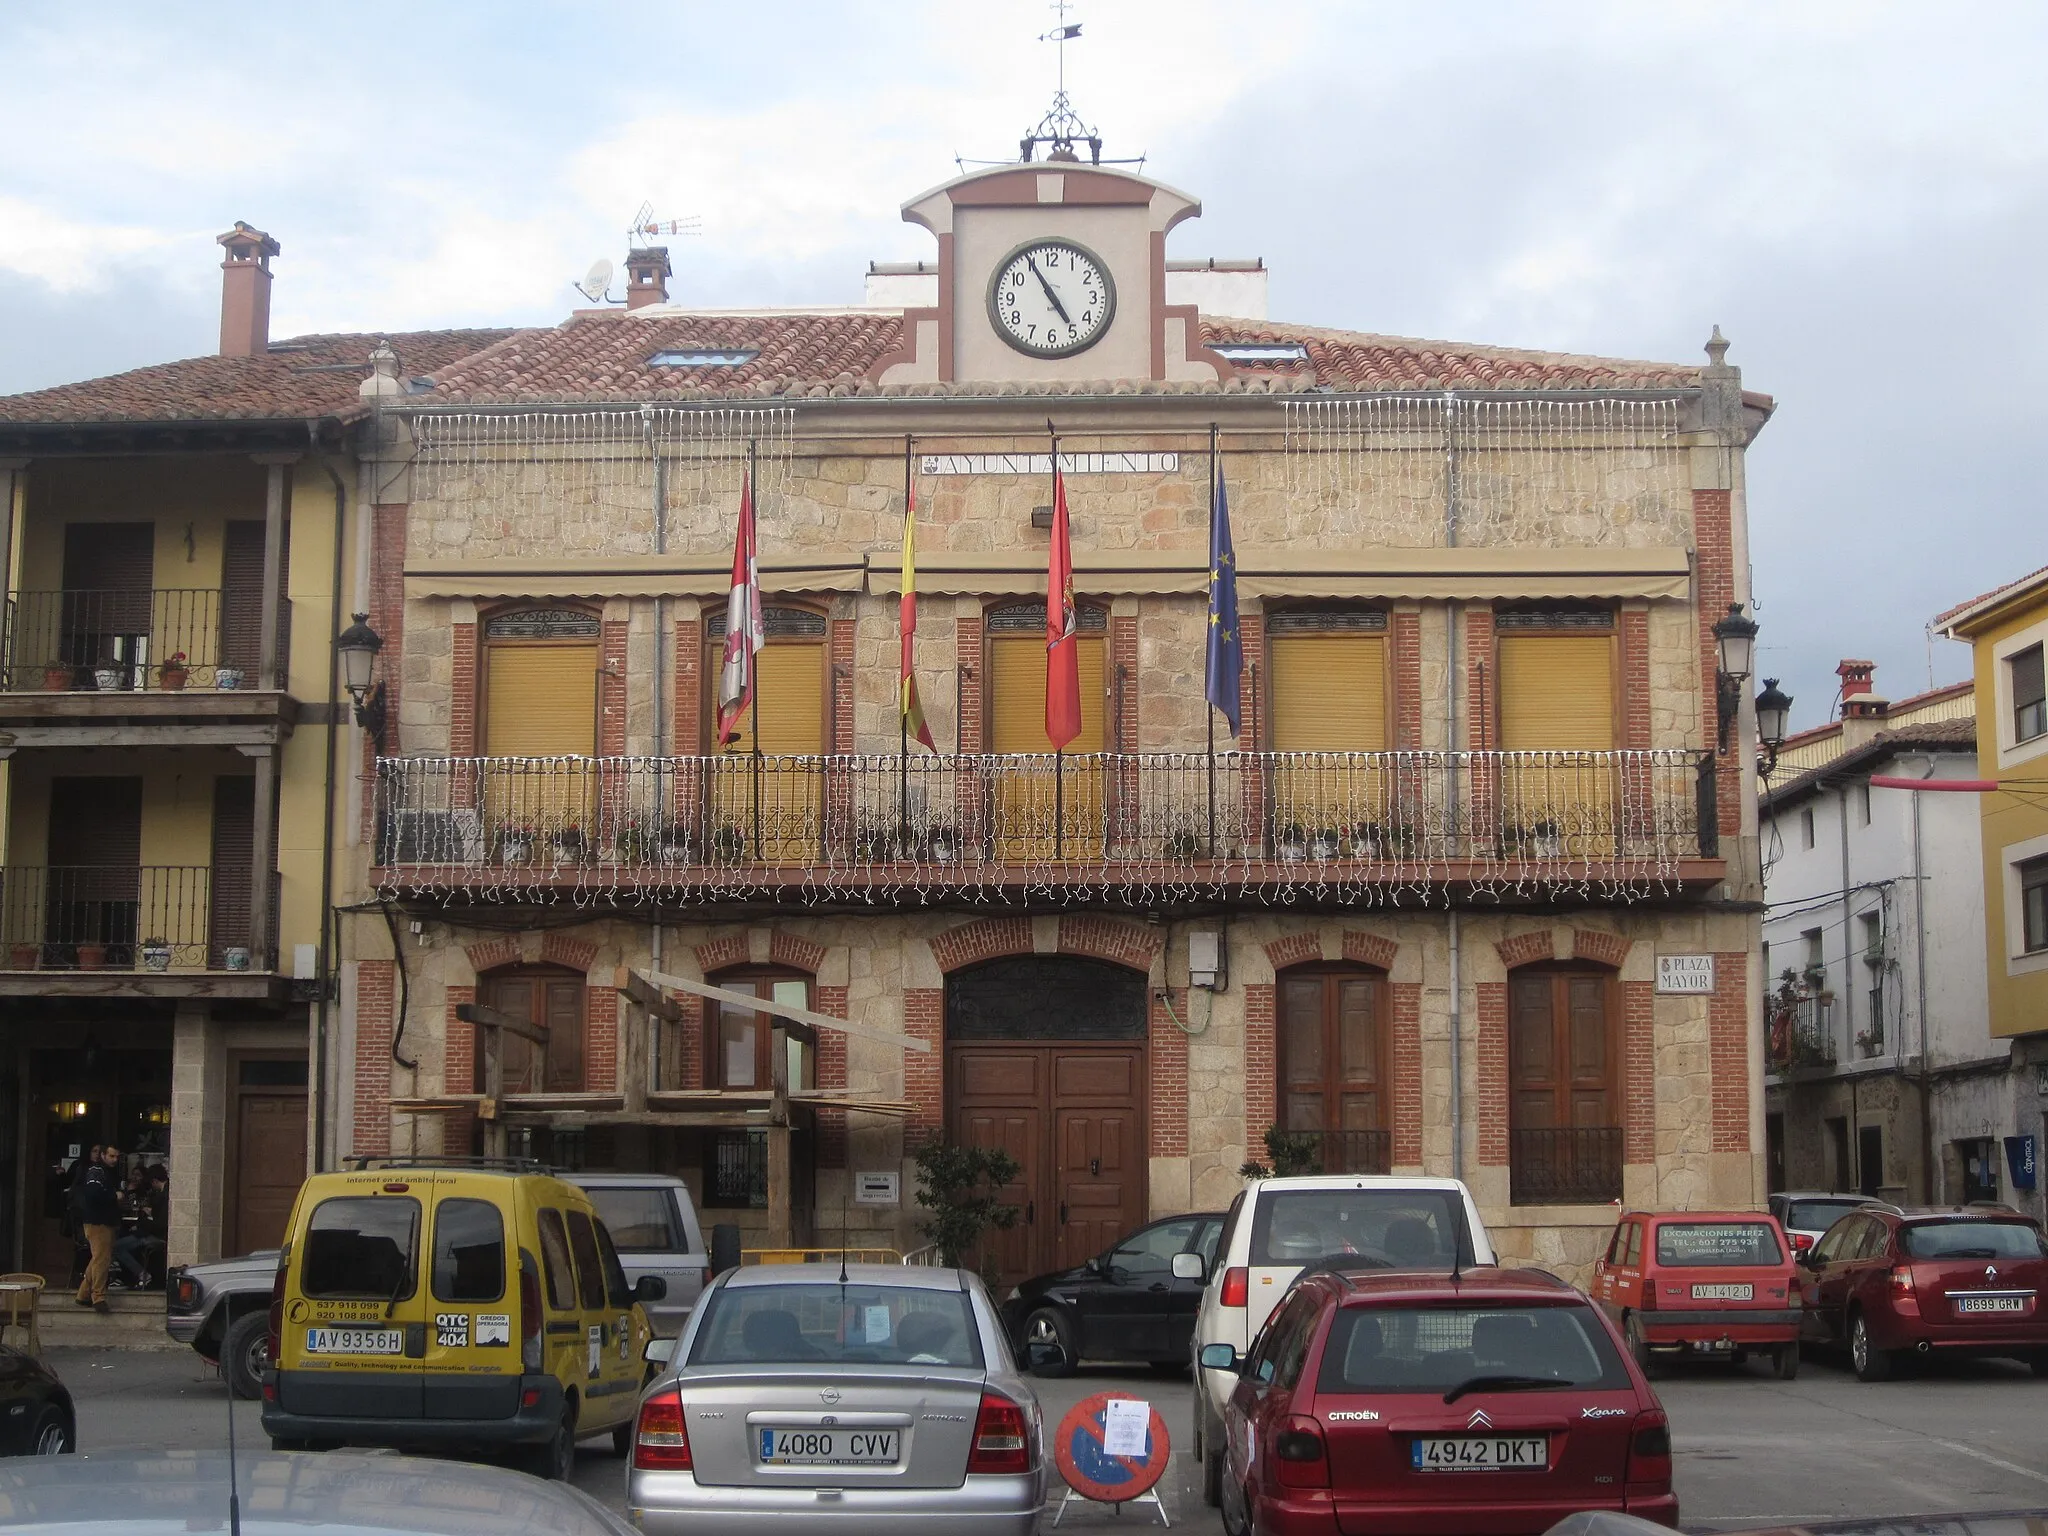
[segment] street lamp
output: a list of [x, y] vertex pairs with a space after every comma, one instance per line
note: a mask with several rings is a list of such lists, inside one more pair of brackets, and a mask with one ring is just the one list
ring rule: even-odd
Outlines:
[[382, 682], [372, 682], [376, 658], [385, 642], [367, 623], [367, 614], [355, 613], [352, 625], [337, 638], [336, 648], [341, 660], [344, 684], [352, 699], [355, 722], [368, 732], [379, 753], [383, 752], [386, 723], [385, 689]]
[[1738, 714], [1743, 684], [1753, 672], [1754, 645], [1758, 629], [1756, 622], [1744, 614], [1740, 603], [1730, 602], [1728, 615], [1711, 628], [1717, 643], [1718, 661], [1716, 684], [1717, 718], [1717, 751], [1726, 752], [1728, 733]]
[[1759, 764], [1760, 775], [1767, 779], [1774, 770], [1779, 752], [1787, 735], [1792, 698], [1779, 688], [1779, 680], [1766, 678], [1763, 691], [1756, 697], [1755, 703], [1760, 743], [1765, 753]]

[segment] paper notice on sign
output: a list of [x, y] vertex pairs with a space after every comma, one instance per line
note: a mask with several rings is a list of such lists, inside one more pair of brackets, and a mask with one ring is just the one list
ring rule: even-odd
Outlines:
[[1149, 1425], [1151, 1410], [1149, 1403], [1140, 1400], [1112, 1399], [1105, 1405], [1103, 1451], [1110, 1456], [1144, 1458], [1149, 1455]]

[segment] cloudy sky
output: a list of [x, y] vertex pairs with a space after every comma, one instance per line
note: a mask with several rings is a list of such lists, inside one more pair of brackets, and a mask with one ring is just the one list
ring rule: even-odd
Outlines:
[[[1777, 396], [1781, 411], [1750, 454], [1752, 536], [1764, 662], [1787, 679], [1802, 726], [1826, 717], [1839, 656], [1872, 656], [1892, 697], [1964, 675], [1965, 652], [1922, 631], [1939, 609], [2048, 562], [2048, 521], [2033, 474], [2044, 363], [2048, 6], [2008, 5], [1351, 3], [1083, 0], [1067, 83], [1115, 154], [1146, 153], [1148, 171], [1203, 198], [1207, 215], [1175, 234], [1174, 254], [1265, 257], [1275, 317], [1396, 334], [1687, 361], [1718, 322], [1749, 385]], [[865, 261], [930, 255], [929, 237], [897, 218], [904, 198], [953, 174], [953, 157], [1002, 158], [1045, 107], [1052, 87], [1051, 7], [1032, 0], [873, 4], [489, 4], [0, 6], [0, 392], [210, 351], [217, 336], [217, 233], [241, 217], [281, 239], [273, 332], [557, 322], [592, 258], [620, 255], [634, 209], [701, 218], [702, 235], [676, 241], [678, 299], [710, 305], [855, 301]]]

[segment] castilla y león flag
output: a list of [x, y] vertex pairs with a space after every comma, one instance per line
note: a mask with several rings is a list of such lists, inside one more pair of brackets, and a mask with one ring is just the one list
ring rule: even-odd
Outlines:
[[1079, 735], [1081, 727], [1078, 621], [1074, 592], [1067, 500], [1056, 447], [1053, 456], [1054, 494], [1046, 616], [1047, 657], [1045, 727], [1048, 740], [1056, 752]]
[[900, 663], [900, 707], [906, 739], [912, 736], [933, 752], [937, 750], [923, 710], [913, 665], [917, 614], [914, 542], [914, 493], [906, 466], [906, 511], [902, 538], [900, 621], [901, 658]]
[[720, 710], [718, 742], [722, 748], [740, 735], [742, 717], [752, 701], [755, 687], [755, 658], [765, 639], [757, 563], [756, 529], [751, 471], [743, 485], [730, 588], [725, 618], [725, 637], [718, 695]]

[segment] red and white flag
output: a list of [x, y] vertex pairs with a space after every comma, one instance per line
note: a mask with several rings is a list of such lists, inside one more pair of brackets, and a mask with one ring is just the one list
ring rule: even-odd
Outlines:
[[1056, 752], [1081, 733], [1081, 716], [1078, 640], [1078, 611], [1075, 600], [1067, 500], [1055, 442], [1053, 456], [1054, 496], [1046, 614], [1047, 660], [1045, 718], [1046, 736]]
[[730, 589], [725, 618], [725, 638], [718, 694], [720, 709], [718, 744], [722, 748], [739, 738], [742, 717], [752, 704], [756, 680], [755, 658], [765, 638], [757, 562], [756, 524], [752, 491], [751, 470], [743, 486]]

